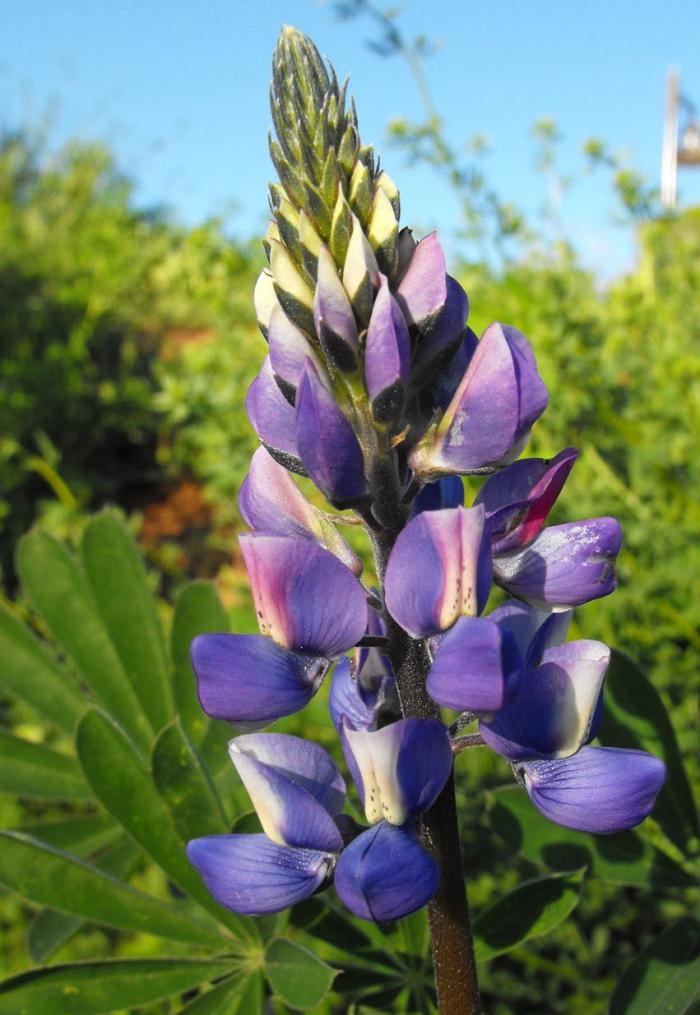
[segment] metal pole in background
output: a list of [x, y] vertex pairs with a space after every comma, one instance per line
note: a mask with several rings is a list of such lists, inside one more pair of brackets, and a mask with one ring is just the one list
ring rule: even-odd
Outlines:
[[661, 201], [664, 208], [671, 210], [675, 209], [677, 197], [677, 169], [678, 133], [679, 76], [677, 71], [671, 70], [667, 74], [661, 170]]

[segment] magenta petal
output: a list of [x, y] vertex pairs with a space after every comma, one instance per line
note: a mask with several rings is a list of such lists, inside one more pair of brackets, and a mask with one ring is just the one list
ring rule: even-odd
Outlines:
[[457, 508], [423, 512], [412, 519], [399, 535], [388, 562], [385, 584], [387, 608], [396, 621], [414, 638], [426, 637], [447, 629], [462, 615], [473, 616], [482, 611], [488, 598], [491, 578], [490, 549], [482, 506], [469, 509]]
[[280, 390], [275, 380], [268, 356], [264, 362], [260, 372], [252, 382], [247, 393], [245, 406], [248, 417], [260, 440], [268, 447], [298, 460], [299, 456], [297, 448], [295, 415], [294, 410]]
[[353, 573], [331, 553], [307, 540], [248, 533], [238, 537], [248, 572], [261, 631], [286, 648], [330, 659], [336, 657], [355, 645], [363, 636], [367, 622], [367, 608], [365, 591]]
[[273, 309], [270, 319], [268, 333], [270, 363], [274, 376], [285, 385], [291, 394], [298, 386], [301, 375], [307, 360], [312, 360], [320, 374], [323, 369], [306, 335], [293, 324], [279, 306]]
[[195, 638], [191, 647], [192, 665], [196, 675], [199, 698], [204, 712], [210, 717], [244, 725], [270, 722], [301, 710], [315, 694], [325, 670], [323, 661], [284, 649], [269, 638], [258, 635], [204, 634]]
[[383, 822], [359, 835], [341, 854], [335, 871], [335, 888], [342, 901], [356, 915], [366, 920], [385, 923], [407, 915], [422, 907], [434, 896], [439, 884], [440, 870], [435, 860], [424, 851], [413, 830], [396, 827]]
[[610, 594], [616, 587], [616, 559], [622, 543], [622, 533], [616, 518], [603, 517], [544, 528], [535, 540], [522, 550], [494, 557], [493, 566], [495, 581], [510, 593], [534, 605], [557, 609], [567, 609]]
[[397, 290], [397, 300], [408, 322], [422, 329], [428, 329], [434, 324], [444, 305], [447, 295], [447, 280], [444, 254], [435, 233], [431, 233], [420, 241], [415, 247], [409, 264]]
[[317, 850], [290, 848], [273, 843], [265, 835], [223, 835], [207, 836], [190, 841], [187, 848], [188, 859], [201, 875], [210, 893], [219, 903], [241, 914], [257, 916], [280, 911], [312, 895], [326, 879], [333, 867], [334, 855]]
[[382, 276], [381, 284], [374, 303], [365, 341], [364, 367], [367, 390], [373, 402], [391, 389], [402, 388], [408, 378], [411, 353], [410, 340], [406, 322], [396, 300], [391, 294], [386, 278]]
[[634, 827], [646, 818], [653, 808], [656, 797], [664, 782], [665, 767], [662, 761], [643, 751], [585, 747], [574, 756], [563, 760], [529, 762], [518, 767], [533, 802], [546, 817], [563, 826], [591, 833], [612, 833]]
[[528, 544], [538, 535], [578, 456], [578, 451], [573, 448], [567, 448], [551, 460], [539, 459], [522, 459], [486, 480], [474, 503], [483, 503], [488, 514], [493, 553], [498, 555]]
[[488, 618], [462, 617], [442, 638], [427, 680], [426, 689], [435, 702], [452, 709], [477, 713], [490, 713], [501, 708], [519, 680], [523, 669], [523, 660], [513, 636]]
[[317, 486], [332, 503], [343, 506], [361, 499], [367, 492], [362, 451], [351, 425], [338, 406], [330, 393], [320, 381], [318, 373], [312, 364], [308, 362], [297, 391], [296, 416], [298, 454], [308, 474]]

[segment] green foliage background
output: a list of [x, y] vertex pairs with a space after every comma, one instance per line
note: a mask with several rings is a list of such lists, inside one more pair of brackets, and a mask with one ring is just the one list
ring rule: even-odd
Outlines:
[[[161, 595], [158, 610], [167, 630], [174, 595], [186, 579], [217, 574], [234, 630], [253, 627], [237, 560], [235, 495], [255, 443], [243, 411], [245, 390], [261, 362], [265, 347], [254, 323], [251, 295], [261, 253], [226, 236], [219, 222], [185, 230], [162, 212], [135, 208], [130, 183], [121, 177], [108, 151], [83, 144], [50, 154], [29, 134], [14, 134], [0, 143], [0, 302], [2, 373], [0, 392], [0, 551], [7, 608], [44, 636], [47, 629], [16, 582], [15, 542], [35, 522], [77, 547], [90, 511], [115, 502], [137, 536], [146, 511], [185, 477], [202, 490], [209, 512], [196, 534], [197, 550], [183, 552], [183, 539], [169, 536], [148, 544], [150, 588]], [[640, 263], [635, 272], [607, 287], [581, 268], [566, 244], [543, 254], [524, 254], [501, 269], [468, 262], [452, 267], [470, 293], [473, 326], [478, 333], [494, 318], [516, 325], [529, 337], [551, 392], [550, 409], [534, 431], [532, 453], [550, 456], [571, 443], [583, 450], [554, 520], [612, 513], [621, 520], [626, 537], [617, 595], [579, 610], [580, 632], [623, 648], [644, 665], [668, 712], [693, 784], [698, 785], [700, 633], [700, 326], [700, 212], [694, 210], [639, 225]], [[692, 911], [700, 897], [687, 879], [660, 891], [656, 885], [594, 876], [575, 888], [576, 912], [549, 937], [535, 938], [484, 965], [482, 979], [488, 1012], [605, 1012], [621, 972], [657, 934]], [[542, 868], [526, 847], [508, 841], [507, 799], [493, 792], [510, 778], [497, 757], [477, 751], [460, 760], [460, 801], [472, 903], [477, 915]], [[50, 960], [163, 955], [161, 940], [140, 934], [94, 928], [66, 940]], [[7, 692], [0, 700], [5, 731], [71, 758], [71, 740], [62, 729]], [[13, 828], [91, 813], [91, 806], [37, 797], [30, 792], [11, 795], [3, 784], [2, 824]], [[9, 892], [0, 900], [7, 975], [29, 966], [24, 941], [32, 911]], [[322, 697], [284, 726], [337, 750]], [[171, 895], [165, 874], [142, 856], [121, 858], [133, 884], [164, 899]], [[372, 947], [419, 953], [424, 929], [411, 925]], [[225, 769], [224, 730], [214, 745], [222, 753], [219, 789], [242, 811], [247, 805]], [[679, 847], [652, 821], [642, 835], [673, 861]], [[410, 994], [372, 995], [377, 1010], [411, 1011]], [[154, 1013], [182, 1010], [166, 1001], [130, 1010]], [[552, 896], [566, 909], [572, 886]], [[340, 1010], [338, 995], [329, 995], [327, 1011]], [[683, 845], [691, 860], [699, 846], [692, 839]], [[67, 761], [66, 778], [78, 777]]]

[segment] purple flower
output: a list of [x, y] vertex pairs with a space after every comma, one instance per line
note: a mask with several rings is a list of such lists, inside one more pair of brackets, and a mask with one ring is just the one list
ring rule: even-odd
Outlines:
[[301, 493], [286, 469], [273, 459], [265, 448], [261, 447], [253, 454], [249, 472], [240, 488], [238, 500], [240, 511], [246, 523], [253, 529], [264, 534], [312, 539], [333, 553], [358, 576], [362, 573], [362, 562], [339, 534], [333, 522], [322, 512], [309, 503]]
[[336, 871], [336, 891], [352, 911], [365, 919], [383, 922], [404, 916], [425, 904], [438, 889], [439, 866], [421, 847], [412, 821], [435, 801], [452, 768], [452, 755], [447, 731], [441, 723], [429, 720], [404, 720], [375, 733], [345, 731], [344, 743], [371, 821], [376, 825], [355, 836], [345, 849], [340, 829], [347, 826], [340, 815], [345, 799], [345, 783], [325, 749], [292, 736], [280, 734], [245, 735], [229, 742], [230, 756], [260, 818], [264, 834], [206, 836], [189, 842], [187, 856], [202, 876], [211, 894], [222, 904], [241, 913], [256, 915], [278, 911], [311, 895]]
[[240, 913], [254, 915], [277, 912], [313, 894], [331, 875], [343, 841], [334, 820], [342, 808], [345, 797], [345, 785], [330, 756], [323, 748], [295, 737], [277, 733], [239, 737], [230, 744], [231, 757], [259, 815], [265, 834], [208, 836], [192, 840], [187, 847], [188, 859], [202, 876], [209, 891], [221, 904]]
[[447, 629], [461, 616], [475, 616], [483, 610], [489, 593], [491, 578], [490, 549], [483, 506], [468, 509], [460, 507], [423, 512], [411, 520], [398, 536], [387, 566], [385, 582], [386, 605], [393, 618], [414, 638], [431, 636]]
[[[347, 657], [343, 657], [335, 666], [330, 689], [329, 706], [331, 717], [336, 730], [340, 731], [343, 721], [347, 722], [352, 729], [375, 729], [382, 709], [393, 705], [396, 693], [393, 670], [389, 661], [377, 647], [361, 647], [355, 651], [354, 663]], [[384, 635], [384, 626], [378, 614], [370, 608], [367, 634], [373, 636]]]
[[446, 473], [464, 474], [490, 472], [516, 458], [528, 440], [531, 427], [545, 409], [548, 401], [547, 391], [538, 373], [534, 356], [527, 340], [515, 329], [507, 325], [493, 324], [485, 332], [451, 401], [437, 427], [431, 428], [412, 454], [410, 460], [414, 471], [424, 478], [432, 479]]
[[358, 643], [368, 625], [365, 591], [350, 570], [331, 553], [305, 539], [249, 533], [240, 537], [262, 635], [208, 634], [197, 636], [192, 645], [192, 660], [202, 707], [208, 715], [241, 725], [264, 724], [302, 709], [315, 693], [331, 661]]

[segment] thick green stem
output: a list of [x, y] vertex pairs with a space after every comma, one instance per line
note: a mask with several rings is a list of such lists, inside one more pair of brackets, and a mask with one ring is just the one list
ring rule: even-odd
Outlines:
[[[439, 863], [441, 871], [440, 888], [428, 908], [435, 979], [440, 1015], [479, 1015], [480, 1004], [468, 904], [459, 838], [454, 781], [452, 774], [433, 807], [423, 816], [421, 830], [423, 844]], [[430, 656], [425, 642], [412, 639], [386, 614], [388, 645], [386, 650], [395, 672], [402, 712], [405, 717], [440, 718], [439, 708], [428, 695], [425, 685], [430, 666]], [[375, 558], [379, 583], [383, 590], [386, 563], [397, 534], [384, 530], [374, 535]]]

